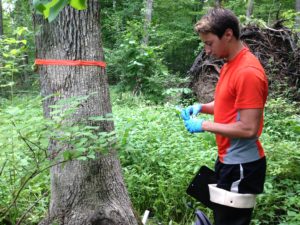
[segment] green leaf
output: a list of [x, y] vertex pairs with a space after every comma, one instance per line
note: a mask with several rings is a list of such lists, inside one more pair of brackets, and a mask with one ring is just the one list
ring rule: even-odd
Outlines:
[[21, 40], [20, 43], [23, 43], [25, 46], [27, 44], [27, 40]]
[[48, 2], [47, 0], [33, 0], [33, 5], [34, 7], [38, 12], [43, 14], [44, 10], [46, 9], [45, 4], [49, 3]]
[[89, 158], [85, 156], [81, 156], [76, 159], [84, 161], [88, 159]]
[[10, 115], [15, 116], [19, 114], [19, 113], [23, 111], [18, 107], [10, 107], [6, 109], [6, 113], [8, 113]]
[[39, 4], [35, 6], [35, 8], [38, 12], [43, 14], [43, 13], [46, 8], [43, 4]]
[[52, 22], [58, 15], [63, 8], [68, 4], [69, 0], [53, 0], [53, 1], [47, 4], [46, 7], [46, 8], [43, 13], [45, 17], [46, 18], [47, 18], [49, 22]]
[[94, 151], [92, 154], [91, 152], [88, 156], [87, 154], [87, 158], [91, 159], [95, 159], [96, 157]]
[[19, 36], [23, 35], [25, 32], [28, 32], [28, 28], [26, 27], [19, 27], [13, 32], [15, 33]]
[[43, 5], [48, 3], [50, 1], [46, 0], [33, 0], [32, 3], [33, 1], [33, 6], [36, 7], [38, 5], [43, 4]]
[[71, 160], [72, 158], [72, 153], [69, 151], [65, 151], [64, 150], [63, 155], [64, 160]]
[[18, 54], [18, 50], [16, 49], [12, 49], [10, 52], [11, 55], [17, 55]]
[[70, 6], [71, 6], [76, 9], [79, 10], [83, 10], [87, 8], [87, 1], [85, 0], [70, 0]]

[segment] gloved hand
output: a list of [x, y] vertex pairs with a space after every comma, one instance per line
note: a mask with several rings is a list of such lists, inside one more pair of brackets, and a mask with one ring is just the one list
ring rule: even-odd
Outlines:
[[201, 112], [202, 106], [202, 105], [198, 103], [199, 104], [195, 104], [191, 106], [189, 106], [181, 111], [181, 116], [183, 120], [188, 120], [190, 119], [190, 115], [196, 116], [197, 114]]
[[190, 118], [192, 119], [186, 120], [184, 121], [186, 129], [191, 133], [195, 133], [204, 132], [204, 130], [202, 128], [202, 124], [204, 120], [202, 119]]

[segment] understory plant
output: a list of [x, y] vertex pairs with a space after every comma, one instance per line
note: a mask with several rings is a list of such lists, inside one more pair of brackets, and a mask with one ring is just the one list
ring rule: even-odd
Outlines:
[[[121, 95], [113, 90], [112, 94], [113, 104], [113, 117], [116, 128], [117, 145], [124, 176], [133, 205], [141, 217], [146, 209], [150, 211], [150, 219], [148, 224], [179, 224], [186, 225], [191, 224], [194, 219], [193, 210], [186, 206], [190, 202], [197, 208], [202, 209], [212, 221], [212, 212], [186, 194], [186, 188], [199, 168], [203, 165], [213, 168], [217, 153], [214, 135], [207, 132], [199, 134], [191, 134], [186, 131], [182, 120], [178, 114], [178, 106], [168, 103], [156, 105], [141, 96], [134, 96], [128, 92]], [[16, 224], [37, 224], [47, 211], [50, 191], [49, 173], [47, 167], [51, 166], [47, 149], [49, 136], [58, 129], [61, 120], [57, 118], [57, 126], [43, 118], [41, 106], [41, 98], [33, 96], [14, 96], [14, 105], [9, 100], [1, 98], [0, 123], [0, 144], [1, 148], [0, 157], [0, 210], [1, 218]], [[264, 193], [258, 196], [252, 223], [256, 225], [278, 224], [282, 225], [299, 224], [300, 197], [300, 191], [299, 115], [297, 105], [286, 100], [286, 99], [269, 99], [265, 112], [265, 128], [261, 138], [268, 160], [268, 169]], [[62, 141], [70, 140], [78, 151], [61, 154], [61, 160], [73, 160], [80, 157], [81, 160], [92, 160], [95, 156], [94, 151], [84, 151], [84, 154], [78, 154], [85, 146], [105, 148], [105, 142], [97, 142], [98, 136], [94, 134], [95, 128], [74, 123], [71, 128], [64, 130], [65, 134], [60, 137]], [[107, 138], [115, 139], [115, 134], [107, 134]], [[76, 105], [81, 99], [71, 101]], [[96, 120], [102, 120], [108, 118], [92, 118]], [[205, 119], [212, 119], [209, 115]]]
[[17, 27], [13, 33], [12, 37], [8, 37], [2, 36], [0, 39], [0, 97], [11, 97], [11, 99], [19, 87], [25, 84], [30, 79], [28, 74], [31, 69], [31, 65], [29, 65], [27, 52], [28, 48], [27, 44], [27, 40], [22, 37], [30, 31], [25, 27]]
[[[86, 160], [95, 159], [99, 152], [103, 153], [107, 152], [107, 146], [115, 144], [115, 132], [108, 133], [99, 131], [100, 127], [92, 124], [100, 121], [111, 120], [111, 116], [99, 117], [95, 116], [87, 119], [89, 121], [77, 121], [76, 123], [68, 119], [75, 113], [82, 101], [86, 100], [89, 96], [76, 97], [62, 100], [57, 102], [56, 106], [52, 106], [51, 119], [44, 118], [41, 105], [42, 99], [40, 96], [22, 96], [18, 97], [14, 97], [13, 101], [1, 98], [0, 123], [0, 146], [2, 150], [0, 153], [0, 224], [12, 223], [15, 224], [37, 224], [47, 211], [50, 192], [49, 169], [53, 166], [60, 164], [62, 165], [71, 160]], [[50, 140], [57, 140], [63, 146], [67, 146], [67, 149], [58, 149], [50, 153], [48, 150], [48, 144]]]
[[[159, 221], [166, 225], [172, 221], [172, 224], [191, 224], [194, 219], [193, 212], [187, 207], [187, 203], [191, 202], [208, 214], [212, 220], [212, 212], [190, 198], [185, 192], [188, 185], [200, 166], [205, 165], [213, 168], [217, 152], [215, 144], [214, 135], [209, 133], [189, 134], [185, 129], [182, 121], [176, 112], [177, 107], [169, 104], [154, 106], [144, 101], [136, 101], [129, 94], [127, 100], [123, 96], [122, 105], [114, 104], [114, 114], [121, 146], [120, 156], [129, 192], [135, 207], [142, 213], [147, 209], [151, 211], [153, 217], [152, 221]], [[299, 150], [299, 115], [296, 104], [280, 98], [269, 100], [265, 114], [265, 125], [264, 132], [261, 138], [268, 161], [268, 168], [264, 194], [258, 196], [257, 203], [254, 213], [253, 224], [299, 224], [299, 187], [300, 183], [299, 166], [300, 155]], [[119, 102], [118, 98], [114, 98], [115, 102]], [[126, 107], [127, 101], [130, 106]]]

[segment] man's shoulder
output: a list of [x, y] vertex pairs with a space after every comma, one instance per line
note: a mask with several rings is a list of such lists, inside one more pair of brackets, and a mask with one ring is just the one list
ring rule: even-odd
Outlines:
[[240, 77], [244, 75], [248, 75], [247, 76], [250, 74], [255, 75], [262, 78], [266, 79], [266, 76], [265, 71], [259, 60], [254, 54], [249, 51], [248, 51], [240, 61], [235, 71], [235, 75], [238, 77]]
[[241, 61], [242, 67], [246, 67], [245, 68], [249, 67], [256, 68], [262, 70], [264, 70], [262, 65], [260, 61], [251, 51], [247, 51], [247, 53], [246, 53]]

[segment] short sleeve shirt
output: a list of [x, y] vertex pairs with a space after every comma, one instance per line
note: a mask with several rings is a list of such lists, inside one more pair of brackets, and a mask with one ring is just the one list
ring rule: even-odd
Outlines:
[[[268, 82], [263, 67], [255, 56], [250, 52], [248, 48], [244, 47], [235, 58], [225, 64], [220, 71], [220, 77], [216, 87], [214, 107], [214, 122], [226, 124], [237, 122], [240, 118], [239, 111], [241, 109], [263, 109], [265, 105], [268, 93]], [[260, 122], [260, 126], [256, 138], [228, 138], [218, 134], [216, 134], [216, 140], [218, 147], [218, 154], [221, 162], [227, 164], [235, 164], [251, 162], [259, 159], [264, 156], [264, 151], [260, 142], [258, 139], [261, 134], [263, 127], [263, 117]]]

